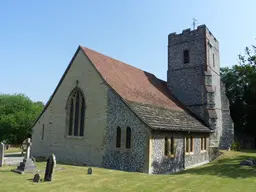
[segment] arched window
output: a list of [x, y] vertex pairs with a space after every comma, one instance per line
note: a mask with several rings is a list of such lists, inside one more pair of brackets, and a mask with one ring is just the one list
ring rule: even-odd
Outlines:
[[121, 128], [119, 127], [117, 127], [116, 132], [116, 148], [120, 148], [121, 146]]
[[190, 60], [189, 55], [189, 51], [188, 50], [184, 50], [183, 55], [184, 64], [191, 62], [188, 60]]
[[130, 149], [131, 147], [131, 128], [129, 127], [127, 127], [126, 132], [126, 148]]
[[68, 116], [68, 135], [71, 136], [84, 136], [84, 125], [85, 111], [86, 105], [85, 107], [85, 102], [84, 97], [81, 90], [77, 88], [75, 88], [71, 93], [68, 100], [67, 112]]

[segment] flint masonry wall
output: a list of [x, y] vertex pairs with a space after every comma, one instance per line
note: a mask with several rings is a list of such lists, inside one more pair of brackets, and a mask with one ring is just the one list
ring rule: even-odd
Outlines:
[[[172, 173], [180, 171], [184, 169], [184, 137], [182, 133], [172, 132], [167, 133], [163, 133], [157, 132], [159, 133], [154, 133], [152, 134], [151, 143], [152, 147], [151, 156], [150, 167], [151, 165], [150, 172], [151, 173], [156, 174], [169, 172]], [[168, 136], [173, 136], [175, 141], [175, 154], [174, 158], [165, 156], [164, 152], [165, 150], [165, 137]]]
[[[103, 166], [107, 168], [136, 172], [144, 172], [148, 173], [149, 167], [149, 142], [150, 132], [146, 125], [133, 113], [121, 99], [118, 95], [116, 95], [110, 88], [108, 91], [107, 126], [105, 132], [106, 136], [105, 141], [106, 146], [103, 159]], [[127, 127], [131, 127], [131, 148], [129, 149], [126, 148], [126, 131]], [[119, 126], [121, 129], [121, 148], [116, 148], [116, 128]]]
[[228, 149], [231, 147], [232, 143], [234, 140], [234, 124], [232, 119], [230, 115], [229, 105], [229, 101], [226, 95], [225, 89], [225, 85], [221, 82], [221, 92], [222, 110], [222, 128], [223, 126], [222, 134], [220, 138], [220, 147], [223, 149]]
[[[168, 37], [168, 63], [167, 82], [168, 86], [174, 95], [184, 104], [188, 107], [196, 114], [204, 120], [204, 111], [206, 100], [205, 94], [203, 94], [205, 88], [202, 82], [204, 78], [204, 68], [206, 61], [205, 54], [206, 56], [205, 41], [205, 27], [198, 27], [198, 29], [193, 31], [187, 30], [183, 30], [182, 34], [171, 33]], [[184, 50], [188, 50], [190, 55], [189, 63], [184, 64], [183, 55]]]
[[[190, 134], [194, 139], [194, 144], [193, 153], [187, 154], [185, 152], [185, 138], [187, 134], [186, 132], [168, 132], [162, 133], [158, 132], [152, 134], [151, 143], [152, 147], [150, 164], [151, 166], [150, 173], [158, 174], [159, 173], [173, 173], [178, 172], [191, 167], [206, 163], [209, 161], [208, 147], [209, 139], [207, 139], [207, 151], [201, 151], [201, 136], [209, 136], [209, 134], [201, 133], [194, 133]], [[175, 144], [175, 157], [169, 157], [164, 155], [165, 147], [165, 137], [170, 137], [173, 136]]]

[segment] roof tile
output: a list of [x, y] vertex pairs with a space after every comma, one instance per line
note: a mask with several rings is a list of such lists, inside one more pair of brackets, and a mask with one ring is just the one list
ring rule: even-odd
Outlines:
[[159, 130], [191, 131], [206, 132], [210, 132], [210, 129], [206, 126], [190, 112], [186, 108], [183, 104], [178, 101], [171, 93], [165, 81], [159, 79], [152, 74], [144, 71], [102, 54], [81, 46], [81, 48], [96, 68], [107, 83], [124, 99], [140, 118], [149, 125], [152, 129]]

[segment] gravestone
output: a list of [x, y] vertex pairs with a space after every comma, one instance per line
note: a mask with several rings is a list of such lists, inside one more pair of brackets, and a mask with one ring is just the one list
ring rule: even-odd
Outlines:
[[5, 147], [3, 143], [0, 143], [0, 166], [1, 168], [4, 164], [4, 151]]
[[37, 182], [37, 184], [40, 180], [40, 175], [38, 173], [34, 175], [33, 182]]
[[56, 159], [54, 155], [55, 154], [51, 154], [47, 160], [47, 162], [45, 172], [44, 181], [52, 181], [53, 179], [54, 169], [56, 165]]
[[240, 165], [245, 166], [256, 166], [256, 159], [248, 158], [250, 159], [245, 160], [240, 163]]
[[92, 174], [92, 168], [88, 168], [88, 170], [87, 174]]
[[22, 174], [27, 173], [32, 173], [37, 172], [37, 171], [36, 167], [33, 161], [30, 157], [30, 151], [32, 144], [31, 140], [30, 139], [29, 137], [26, 141], [26, 152], [25, 156], [22, 163], [21, 161], [20, 164], [15, 170], [11, 170], [14, 172]]

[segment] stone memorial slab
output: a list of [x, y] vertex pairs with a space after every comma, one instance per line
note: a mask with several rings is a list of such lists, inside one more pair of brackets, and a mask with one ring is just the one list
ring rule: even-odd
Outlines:
[[51, 154], [47, 160], [47, 163], [45, 171], [44, 181], [52, 181], [53, 179], [54, 169], [56, 166], [56, 159], [54, 154]]
[[38, 182], [36, 183], [40, 182], [40, 175], [39, 174], [35, 174], [33, 180], [33, 182]]
[[256, 160], [251, 158], [247, 159], [241, 162], [240, 165], [243, 166], [256, 166]]
[[11, 171], [22, 174], [27, 173], [33, 173], [37, 172], [37, 169], [35, 165], [33, 160], [30, 157], [30, 151], [32, 143], [30, 139], [29, 137], [26, 141], [27, 146], [26, 149], [26, 154], [22, 162], [20, 162], [20, 165], [14, 170]]
[[88, 168], [88, 170], [87, 174], [90, 174], [91, 176], [92, 172], [92, 168]]
[[3, 143], [0, 143], [0, 166], [1, 168], [4, 164], [4, 151], [5, 147]]

